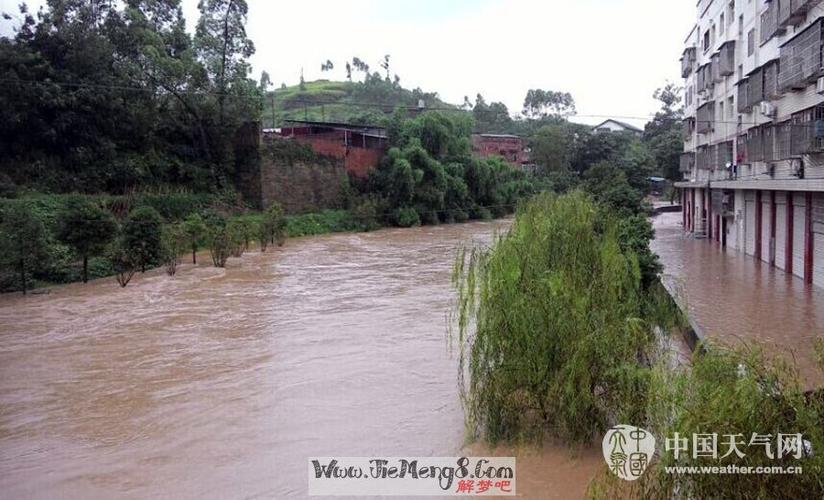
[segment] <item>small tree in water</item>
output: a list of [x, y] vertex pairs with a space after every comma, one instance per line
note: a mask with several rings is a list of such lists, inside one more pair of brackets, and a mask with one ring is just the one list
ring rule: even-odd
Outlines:
[[118, 237], [109, 249], [108, 257], [114, 271], [115, 271], [118, 284], [122, 287], [127, 286], [138, 268], [138, 263], [130, 248], [126, 245], [122, 237]]
[[0, 225], [0, 258], [4, 265], [15, 270], [20, 279], [20, 288], [23, 294], [27, 293], [30, 275], [42, 262], [48, 258], [48, 242], [45, 228], [42, 222], [29, 207], [21, 203], [14, 203], [2, 215], [3, 219]]
[[160, 263], [162, 259], [162, 245], [161, 241], [162, 227], [162, 219], [158, 212], [153, 208], [145, 206], [134, 209], [130, 214], [123, 227], [123, 244], [138, 268], [143, 272], [149, 267]]
[[225, 219], [220, 216], [215, 216], [210, 221], [207, 231], [207, 238], [210, 254], [215, 267], [225, 267], [226, 262], [234, 250], [235, 242]]
[[99, 255], [104, 252], [107, 246], [117, 234], [117, 224], [112, 214], [95, 204], [80, 197], [74, 197], [69, 199], [65, 208], [58, 216], [57, 227], [57, 238], [70, 247], [81, 257], [83, 262], [82, 279], [84, 283], [88, 281], [88, 257]]
[[183, 226], [179, 224], [171, 224], [163, 227], [162, 234], [163, 255], [166, 266], [166, 273], [171, 276], [175, 275], [180, 256], [186, 248], [188, 243], [188, 236]]
[[192, 252], [192, 264], [196, 265], [197, 263], [196, 255], [199, 244], [205, 236], [207, 229], [206, 225], [202, 217], [198, 214], [195, 213], [188, 216], [183, 223], [183, 228], [188, 238], [190, 247]]
[[258, 230], [258, 235], [261, 242], [261, 251], [265, 252], [269, 242], [282, 246], [287, 238], [287, 222], [282, 208], [279, 204], [275, 203], [263, 214], [263, 219], [260, 224]]

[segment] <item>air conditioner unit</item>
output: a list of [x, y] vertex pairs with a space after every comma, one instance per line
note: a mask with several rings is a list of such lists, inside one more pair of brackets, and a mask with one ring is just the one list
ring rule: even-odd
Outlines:
[[776, 107], [770, 103], [766, 102], [762, 102], [760, 105], [760, 111], [762, 115], [770, 117], [774, 117], [776, 113]]
[[817, 81], [817, 89], [816, 89], [818, 94], [824, 94], [824, 77], [820, 77]]

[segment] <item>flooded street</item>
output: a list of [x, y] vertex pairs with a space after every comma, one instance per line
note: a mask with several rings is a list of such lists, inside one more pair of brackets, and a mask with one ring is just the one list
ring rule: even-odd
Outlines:
[[[184, 265], [173, 279], [153, 270], [121, 290], [113, 278], [55, 288], [46, 296], [0, 296], [0, 490], [3, 498], [304, 498], [307, 492], [306, 459], [310, 456], [454, 456], [464, 448], [463, 412], [458, 398], [457, 361], [447, 348], [447, 316], [453, 296], [450, 275], [455, 250], [460, 244], [489, 243], [495, 230], [508, 226], [505, 221], [326, 236], [292, 240], [280, 251], [251, 252], [221, 268]], [[582, 495], [589, 480], [603, 464], [599, 451], [586, 450], [572, 457], [566, 449], [548, 446], [541, 452], [518, 456], [519, 492], [530, 498], [576, 498]]]
[[815, 354], [812, 348], [814, 338], [824, 336], [824, 289], [805, 285], [802, 280], [734, 250], [723, 250], [717, 243], [685, 236], [681, 224], [681, 213], [663, 213], [654, 218], [653, 223], [656, 230], [656, 238], [651, 245], [654, 252], [658, 253], [664, 268], [665, 281], [679, 291], [692, 319], [709, 339], [731, 344], [743, 341], [761, 343], [770, 354], [781, 354], [795, 359], [807, 387], [821, 386], [824, 379], [815, 362]]

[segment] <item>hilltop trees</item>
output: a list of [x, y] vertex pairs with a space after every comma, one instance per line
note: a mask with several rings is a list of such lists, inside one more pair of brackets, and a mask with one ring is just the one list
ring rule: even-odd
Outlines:
[[523, 114], [532, 119], [542, 119], [547, 117], [566, 118], [576, 113], [575, 102], [571, 94], [567, 92], [562, 92], [550, 90], [534, 89], [530, 89], [527, 93], [523, 105]]
[[115, 236], [118, 228], [115, 220], [111, 213], [91, 202], [80, 197], [76, 197], [69, 200], [64, 210], [58, 214], [57, 233], [57, 238], [75, 251], [83, 260], [82, 279], [84, 283], [88, 281], [88, 257], [102, 254]]

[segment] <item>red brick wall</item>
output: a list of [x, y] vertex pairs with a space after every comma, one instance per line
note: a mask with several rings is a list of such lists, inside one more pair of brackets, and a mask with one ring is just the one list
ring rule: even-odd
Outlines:
[[525, 145], [523, 139], [517, 138], [505, 138], [473, 136], [473, 149], [477, 155], [482, 158], [497, 157], [502, 157], [507, 161], [516, 166], [529, 162], [528, 154], [524, 151]]
[[333, 132], [331, 133], [310, 135], [306, 136], [295, 136], [294, 140], [310, 146], [316, 154], [327, 156], [343, 160], [347, 173], [359, 177], [366, 177], [370, 171], [378, 166], [384, 154], [384, 150], [367, 148], [353, 147], [346, 148], [342, 132]]

